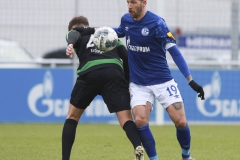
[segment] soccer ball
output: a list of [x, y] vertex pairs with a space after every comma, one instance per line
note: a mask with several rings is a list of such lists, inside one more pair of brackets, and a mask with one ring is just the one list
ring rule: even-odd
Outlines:
[[116, 33], [112, 28], [108, 27], [101, 27], [97, 29], [94, 34], [93, 42], [97, 49], [102, 51], [106, 52], [110, 51], [115, 48], [118, 42], [118, 37]]

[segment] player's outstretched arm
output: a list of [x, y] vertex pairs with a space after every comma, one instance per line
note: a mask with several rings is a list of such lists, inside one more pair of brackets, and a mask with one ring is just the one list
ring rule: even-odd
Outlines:
[[72, 30], [74, 30], [78, 31], [81, 35], [81, 36], [94, 34], [95, 30], [97, 29], [93, 27], [76, 27]]
[[204, 97], [204, 92], [203, 87], [196, 83], [193, 79], [191, 75], [187, 64], [184, 58], [181, 53], [178, 49], [176, 45], [168, 45], [172, 47], [170, 47], [167, 49], [171, 55], [174, 61], [178, 67], [181, 72], [188, 81], [190, 86], [191, 86], [192, 89], [198, 93], [199, 93], [198, 98], [199, 96], [202, 100], [206, 99]]
[[78, 41], [81, 37], [79, 32], [72, 30], [68, 32], [66, 36], [66, 40], [68, 44], [67, 48], [66, 49], [66, 55], [70, 57], [71, 58], [73, 57], [74, 51], [74, 47], [77, 43]]
[[123, 41], [122, 43], [119, 39], [118, 42], [118, 43], [116, 47], [117, 47], [118, 54], [120, 58], [121, 58], [123, 62], [123, 66], [125, 75], [125, 78], [129, 84], [130, 78], [129, 73], [128, 58], [128, 53], [126, 48], [123, 43]]

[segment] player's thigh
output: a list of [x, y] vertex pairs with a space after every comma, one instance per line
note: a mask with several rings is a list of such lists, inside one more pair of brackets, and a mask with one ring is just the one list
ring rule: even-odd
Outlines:
[[127, 82], [124, 77], [124, 73], [119, 70], [120, 69], [112, 68], [107, 68], [103, 76], [105, 79], [104, 83], [102, 86], [101, 94], [103, 98], [103, 99], [107, 106], [110, 113], [115, 112], [117, 112], [125, 110], [129, 110], [131, 109], [130, 104], [130, 96]]
[[167, 109], [166, 109], [168, 113], [174, 124], [178, 127], [182, 126], [184, 127], [186, 123], [186, 117], [185, 113], [184, 106], [183, 102], [176, 102], [167, 107]]
[[179, 91], [177, 83], [173, 80], [170, 80], [170, 81], [160, 84], [151, 86], [151, 88], [153, 91], [158, 101], [165, 109], [172, 104], [176, 103], [177, 102], [183, 102], [180, 91]]
[[144, 86], [138, 85], [132, 82], [130, 84], [130, 91], [131, 103], [131, 107], [133, 108], [137, 106], [141, 106], [141, 105], [145, 106], [147, 102], [151, 102], [149, 103], [152, 104], [154, 103], [154, 97], [153, 93], [149, 87], [148, 86]]
[[97, 96], [98, 92], [98, 88], [96, 84], [97, 79], [93, 77], [95, 77], [95, 73], [93, 72], [91, 72], [86, 75], [79, 77], [76, 82], [72, 91], [71, 96], [70, 103], [74, 106], [80, 109], [86, 109], [90, 104], [94, 98], [95, 97]]
[[152, 108], [152, 104], [150, 102], [146, 102], [146, 104], [144, 105], [139, 105], [135, 106], [132, 110], [133, 112], [133, 116], [137, 126], [142, 126], [148, 123], [149, 123], [150, 111], [151, 113]]

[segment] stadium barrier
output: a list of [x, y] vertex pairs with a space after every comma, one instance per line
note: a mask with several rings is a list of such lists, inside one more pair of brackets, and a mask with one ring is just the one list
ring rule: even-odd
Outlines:
[[[35, 122], [39, 123], [42, 122], [64, 122], [68, 110], [70, 93], [74, 84], [74, 70], [70, 68], [65, 68], [61, 69], [55, 68], [46, 68], [44, 69], [0, 69], [0, 122], [6, 123], [15, 122]], [[240, 122], [240, 74], [239, 70], [192, 70], [191, 73], [196, 81], [204, 87], [205, 93], [205, 100], [203, 101], [198, 98], [196, 92], [192, 90], [183, 76], [178, 70], [173, 69], [171, 72], [177, 83], [184, 101], [187, 118], [190, 123], [202, 123], [206, 124], [211, 123], [230, 123], [234, 124]], [[81, 122], [94, 123], [116, 123], [117, 119], [115, 114], [110, 114], [101, 97], [97, 96], [91, 104], [86, 110], [82, 117]], [[160, 125], [172, 123], [166, 111], [156, 102], [152, 111], [150, 121], [154, 124]]]

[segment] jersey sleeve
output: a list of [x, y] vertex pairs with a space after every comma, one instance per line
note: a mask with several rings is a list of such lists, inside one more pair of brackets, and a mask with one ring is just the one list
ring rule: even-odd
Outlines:
[[114, 29], [117, 34], [119, 38], [125, 37], [124, 29], [122, 25], [123, 16], [121, 19], [121, 23], [119, 27], [113, 27], [113, 31]]
[[174, 37], [168, 28], [166, 22], [161, 18], [160, 17], [158, 21], [157, 21], [155, 33], [156, 33], [156, 37], [161, 44], [162, 42], [162, 46], [166, 46], [167, 43], [176, 43], [176, 42]]
[[81, 36], [79, 32], [75, 30], [71, 30], [67, 33], [66, 38], [66, 40], [68, 44], [73, 44], [74, 48], [75, 46], [78, 42], [80, 40]]
[[185, 77], [189, 76], [190, 75], [192, 74], [190, 72], [188, 66], [184, 58], [179, 50], [176, 45], [173, 46], [168, 49], [168, 50], [173, 59], [175, 63], [178, 67], [181, 72], [184, 76]]

